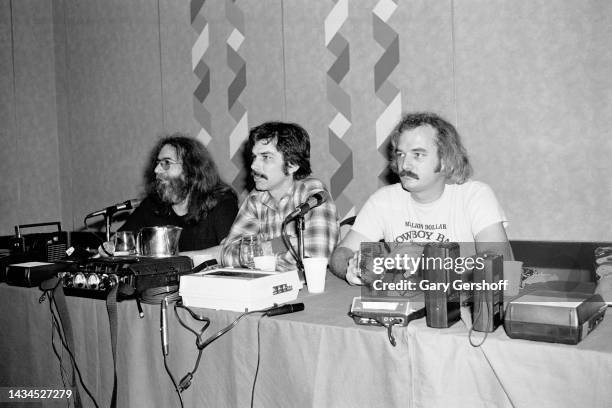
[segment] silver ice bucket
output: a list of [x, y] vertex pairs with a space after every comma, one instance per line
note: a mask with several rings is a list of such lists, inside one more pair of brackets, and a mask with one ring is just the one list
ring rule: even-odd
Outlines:
[[178, 255], [179, 251], [179, 239], [182, 231], [181, 227], [167, 225], [169, 226], [145, 227], [140, 230], [137, 236], [137, 246], [139, 255], [157, 257], [162, 257]]

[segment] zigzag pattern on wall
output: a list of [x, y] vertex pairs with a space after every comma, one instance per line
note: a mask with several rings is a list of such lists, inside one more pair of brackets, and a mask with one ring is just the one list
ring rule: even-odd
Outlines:
[[211, 113], [205, 108], [204, 103], [210, 92], [210, 69], [204, 60], [205, 54], [209, 47], [209, 25], [202, 11], [203, 6], [206, 0], [192, 0], [190, 4], [191, 24], [198, 36], [192, 48], [192, 69], [198, 80], [196, 88], [193, 94], [193, 103], [194, 117], [201, 127], [197, 137], [206, 147], [212, 139], [211, 134]]
[[348, 0], [335, 0], [335, 4], [326, 18], [324, 23], [325, 45], [336, 58], [327, 72], [327, 98], [330, 104], [335, 108], [336, 114], [328, 126], [329, 142], [329, 149], [331, 154], [339, 163], [338, 169], [332, 174], [330, 182], [330, 189], [335, 202], [341, 219], [354, 215], [355, 208], [344, 192], [346, 188], [353, 179], [353, 157], [351, 148], [342, 140], [347, 134], [351, 126], [351, 102], [350, 95], [341, 87], [341, 83], [349, 71], [350, 67], [350, 49], [348, 41], [338, 32], [348, 17]]
[[229, 155], [232, 161], [238, 170], [238, 174], [233, 178], [232, 185], [238, 192], [243, 191], [245, 185], [246, 173], [247, 171], [244, 165], [241, 148], [248, 135], [248, 117], [246, 108], [241, 104], [239, 99], [247, 85], [246, 78], [246, 62], [239, 52], [245, 38], [244, 12], [235, 4], [235, 0], [226, 0], [226, 16], [233, 28], [226, 42], [227, 46], [227, 65], [235, 75], [227, 91], [228, 109], [230, 116], [235, 120], [235, 125], [232, 130], [229, 137]]
[[[399, 35], [387, 22], [397, 8], [397, 3], [393, 0], [380, 0], [373, 9], [373, 35], [376, 42], [385, 50], [376, 63], [374, 69], [374, 86], [376, 95], [384, 104], [384, 111], [376, 118], [376, 146], [379, 153], [387, 159], [387, 143], [389, 134], [401, 116], [402, 107], [400, 90], [387, 80], [399, 63]], [[388, 169], [386, 165], [379, 175], [379, 184], [387, 184], [386, 179]]]

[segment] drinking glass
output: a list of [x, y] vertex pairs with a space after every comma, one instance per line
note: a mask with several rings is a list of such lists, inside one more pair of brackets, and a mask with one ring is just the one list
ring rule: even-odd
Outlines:
[[240, 261], [240, 265], [243, 267], [253, 269], [255, 268], [254, 257], [262, 256], [263, 254], [261, 243], [258, 235], [246, 235], [241, 238], [240, 245], [240, 251], [239, 255]]
[[131, 255], [135, 254], [136, 246], [134, 234], [132, 231], [120, 231], [115, 234], [114, 241], [114, 256], [122, 256]]

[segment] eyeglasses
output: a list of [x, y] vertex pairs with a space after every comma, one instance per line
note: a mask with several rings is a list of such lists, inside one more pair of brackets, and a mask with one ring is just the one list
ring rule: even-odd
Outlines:
[[162, 169], [165, 170], [169, 170], [170, 166], [174, 164], [182, 164], [182, 162], [177, 162], [171, 159], [165, 158], [166, 159], [156, 160], [156, 167], [159, 165], [161, 165]]

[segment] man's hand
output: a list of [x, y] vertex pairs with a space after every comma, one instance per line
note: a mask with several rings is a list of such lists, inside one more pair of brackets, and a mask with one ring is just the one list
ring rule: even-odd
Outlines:
[[114, 242], [112, 241], [104, 241], [98, 248], [98, 255], [101, 257], [110, 257], [114, 256], [115, 248]]
[[332, 273], [342, 279], [346, 279], [351, 284], [362, 284], [360, 276], [360, 271], [358, 267], [358, 255], [360, 248], [361, 242], [368, 241], [368, 239], [362, 235], [352, 230], [350, 230], [346, 236], [338, 245], [333, 252], [330, 259], [330, 269]]
[[346, 279], [349, 284], [354, 285], [362, 285], [363, 283], [361, 276], [361, 270], [359, 264], [360, 251], [356, 251], [351, 259], [349, 260], [346, 275]]

